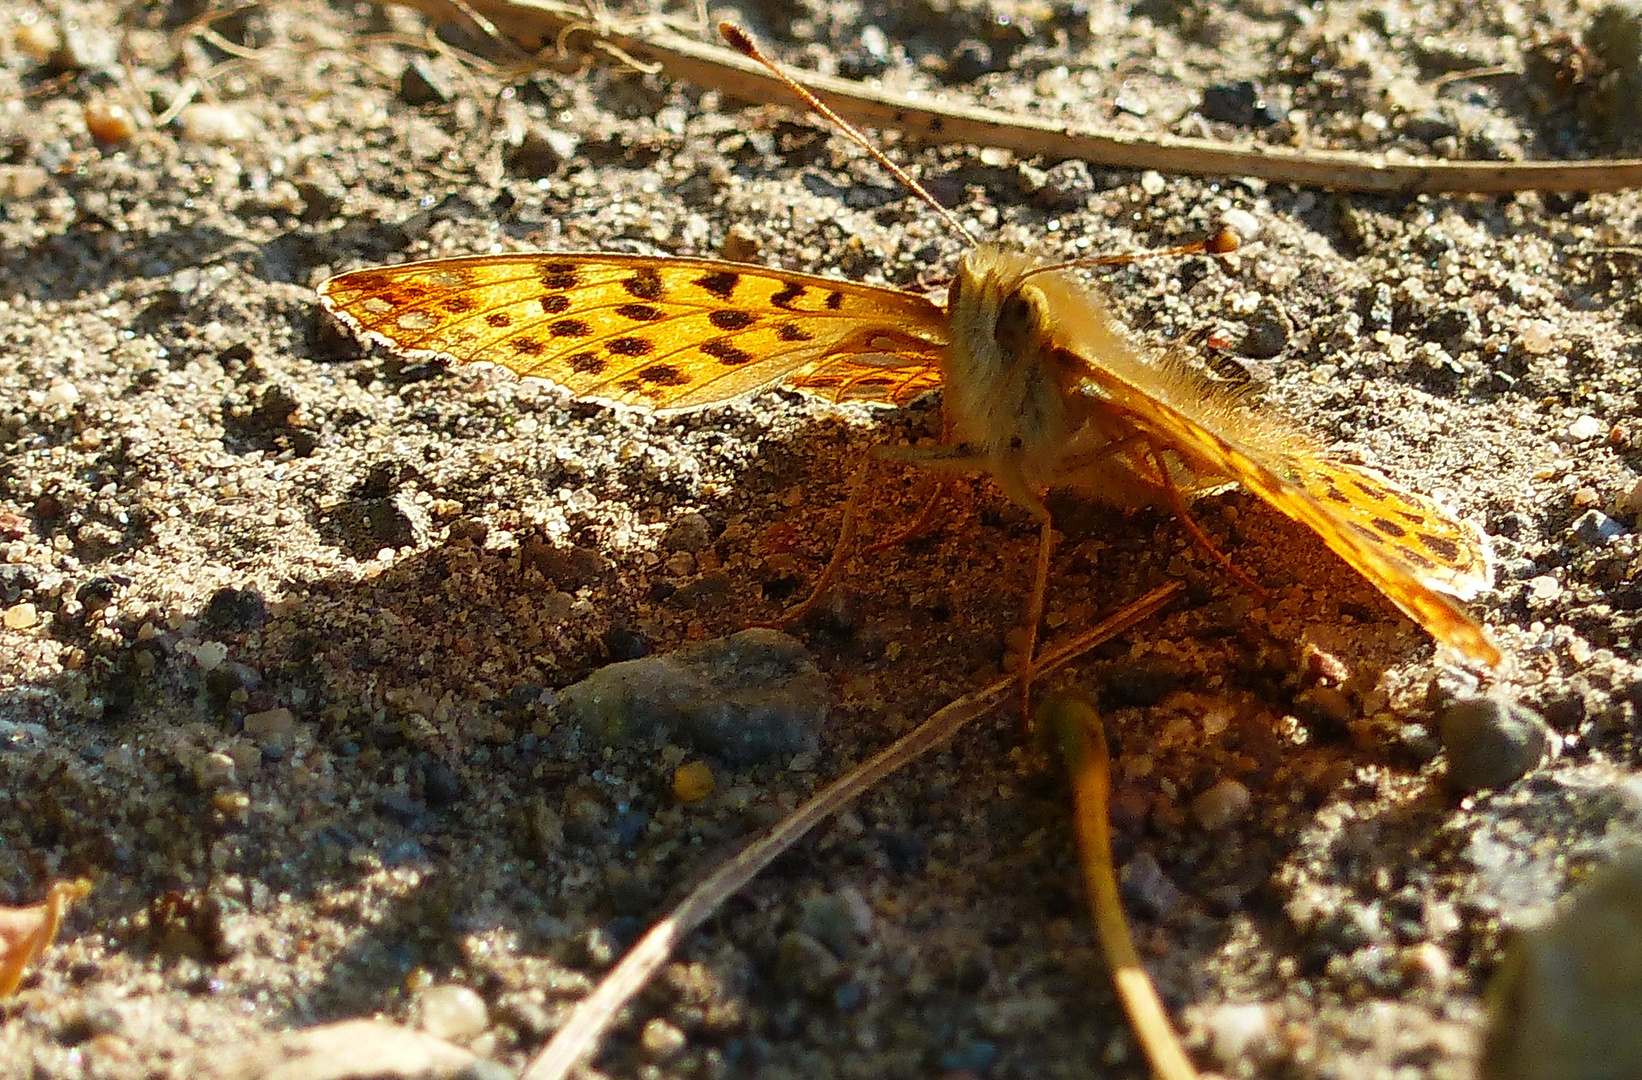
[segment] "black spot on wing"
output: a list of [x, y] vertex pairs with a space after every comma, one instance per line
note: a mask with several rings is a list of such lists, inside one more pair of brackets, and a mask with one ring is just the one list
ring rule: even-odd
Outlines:
[[583, 351], [570, 356], [565, 360], [573, 371], [584, 374], [600, 374], [607, 368], [607, 362], [595, 352], [589, 351]]
[[1384, 487], [1364, 481], [1355, 479], [1349, 482], [1365, 497], [1375, 502], [1383, 502], [1387, 500], [1389, 494]]
[[635, 303], [630, 303], [617, 306], [615, 310], [617, 314], [636, 322], [647, 322], [659, 320], [664, 317], [663, 313], [657, 308], [649, 304]]
[[559, 314], [569, 309], [572, 303], [569, 297], [559, 293], [551, 293], [540, 297], [539, 305], [545, 314]]
[[512, 324], [512, 317], [503, 312], [492, 312], [487, 314], [484, 318], [485, 323], [490, 327], [500, 329], [508, 327]]
[[612, 354], [631, 357], [637, 357], [647, 355], [654, 350], [655, 346], [651, 340], [640, 337], [620, 337], [609, 340], [606, 347]]
[[580, 283], [579, 268], [576, 263], [565, 261], [551, 261], [540, 264], [537, 274], [542, 285], [549, 290], [560, 291], [573, 289]]
[[777, 327], [777, 335], [781, 340], [789, 342], [799, 342], [812, 340], [814, 336], [794, 323], [783, 323]]
[[1443, 561], [1449, 563], [1454, 563], [1457, 559], [1459, 552], [1459, 547], [1452, 539], [1421, 532], [1416, 534], [1422, 545]]
[[591, 332], [591, 327], [585, 320], [577, 319], [563, 319], [548, 325], [548, 330], [554, 337], [587, 337]]
[[1382, 517], [1376, 517], [1371, 522], [1372, 526], [1382, 534], [1395, 538], [1401, 538], [1407, 534], [1407, 530], [1397, 523]]
[[807, 292], [807, 286], [797, 283], [789, 283], [771, 297], [771, 304], [777, 307], [794, 311], [793, 304]]
[[755, 358], [752, 354], [721, 338], [703, 343], [700, 347], [701, 352], [716, 359], [725, 366], [739, 366], [750, 362]]
[[713, 271], [695, 280], [694, 284], [721, 300], [729, 300], [734, 294], [740, 282], [741, 274], [731, 271]]
[[622, 280], [621, 284], [629, 294], [638, 299], [650, 301], [659, 300], [664, 294], [664, 286], [658, 271], [651, 267], [644, 267], [639, 269], [630, 277]]
[[757, 321], [757, 317], [750, 312], [734, 309], [722, 309], [713, 311], [708, 316], [709, 322], [718, 329], [729, 331], [741, 330], [751, 326]]
[[687, 384], [690, 380], [688, 375], [675, 366], [667, 364], [653, 364], [639, 371], [638, 376], [646, 382], [654, 385], [671, 386], [678, 386]]

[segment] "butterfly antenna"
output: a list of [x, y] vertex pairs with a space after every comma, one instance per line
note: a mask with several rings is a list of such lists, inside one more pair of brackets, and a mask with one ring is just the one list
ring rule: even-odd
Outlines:
[[1205, 239], [1171, 248], [1141, 252], [1089, 257], [1031, 268], [1022, 278], [1067, 269], [1088, 268], [1102, 266], [1120, 265], [1147, 259], [1198, 254], [1224, 255], [1236, 251], [1242, 244], [1238, 232], [1224, 225], [1216, 233]]
[[836, 126], [865, 150], [879, 164], [889, 172], [908, 189], [926, 202], [950, 229], [972, 246], [979, 241], [959, 220], [936, 200], [927, 189], [874, 145], [861, 131], [819, 99], [815, 93], [797, 81], [764, 55], [746, 32], [732, 23], [720, 22], [718, 28], [721, 35], [738, 52], [763, 66], [803, 100], [807, 106]]

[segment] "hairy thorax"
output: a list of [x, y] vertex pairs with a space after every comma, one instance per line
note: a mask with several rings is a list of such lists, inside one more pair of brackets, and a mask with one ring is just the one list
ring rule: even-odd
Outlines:
[[[944, 390], [956, 436], [982, 458], [1004, 489], [1017, 503], [1037, 511], [1043, 490], [1059, 486], [1119, 506], [1149, 506], [1163, 499], [1155, 465], [1118, 400], [1089, 377], [1101, 364], [1125, 368], [1146, 364], [1098, 294], [1067, 270], [1035, 271], [1041, 260], [986, 244], [964, 257], [948, 297], [952, 328]], [[1186, 491], [1202, 489], [1206, 481], [1175, 460], [1166, 461], [1172, 478]]]

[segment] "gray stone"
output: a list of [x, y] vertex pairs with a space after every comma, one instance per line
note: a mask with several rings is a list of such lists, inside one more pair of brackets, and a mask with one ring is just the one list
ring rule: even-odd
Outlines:
[[1509, 785], [1542, 762], [1549, 745], [1549, 730], [1542, 718], [1528, 707], [1494, 697], [1478, 696], [1459, 699], [1445, 708], [1439, 718], [1439, 734], [1448, 758], [1447, 786], [1466, 794]]
[[1512, 945], [1491, 986], [1489, 1023], [1485, 1037], [1481, 1073], [1483, 1080], [1606, 1080], [1642, 1076], [1642, 851], [1633, 851], [1590, 878], [1557, 918], [1520, 936]]
[[602, 745], [667, 741], [718, 757], [734, 766], [748, 766], [814, 750], [832, 699], [824, 678], [799, 642], [785, 634], [769, 629], [749, 629], [729, 637], [706, 641], [662, 655], [609, 665], [560, 693], [559, 716], [580, 726], [584, 736]]

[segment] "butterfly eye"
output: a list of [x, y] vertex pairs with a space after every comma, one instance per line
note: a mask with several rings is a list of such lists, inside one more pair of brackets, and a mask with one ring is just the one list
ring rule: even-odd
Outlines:
[[1035, 328], [1035, 318], [1032, 305], [1018, 292], [1010, 295], [1000, 307], [993, 336], [1006, 355], [1017, 355], [1026, 347], [1033, 337]]

